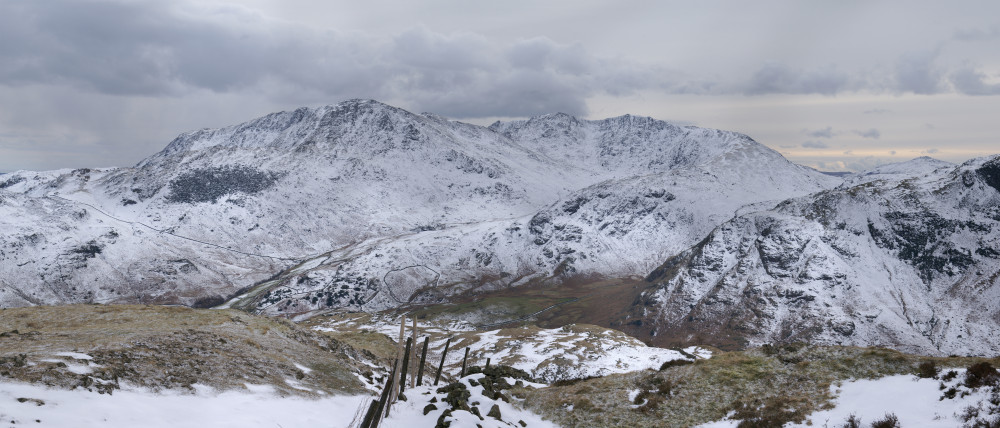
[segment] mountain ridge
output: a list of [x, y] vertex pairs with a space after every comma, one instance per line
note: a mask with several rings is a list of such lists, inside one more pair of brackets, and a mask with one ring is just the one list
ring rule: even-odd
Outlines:
[[[713, 333], [743, 338], [748, 346], [771, 342], [796, 341], [863, 346], [878, 345], [927, 354], [973, 353], [983, 355], [997, 352], [997, 309], [998, 248], [1000, 190], [990, 185], [981, 172], [1000, 165], [1000, 156], [995, 155], [952, 166], [920, 159], [891, 166], [883, 171], [906, 171], [892, 176], [885, 174], [861, 176], [834, 189], [786, 201], [773, 209], [741, 216], [719, 226], [700, 244], [662, 266], [650, 280], [656, 285], [645, 295], [641, 313], [665, 336]], [[660, 315], [648, 317], [650, 308], [656, 308]]]
[[[945, 290], [993, 289], [997, 279], [968, 269], [992, 272], [995, 202], [990, 193], [1000, 188], [998, 159], [980, 158], [957, 166], [925, 157], [838, 179], [790, 162], [779, 153], [740, 133], [677, 125], [638, 115], [589, 121], [558, 113], [480, 127], [429, 114], [415, 114], [371, 100], [351, 100], [340, 104], [274, 113], [227, 127], [186, 132], [134, 167], [10, 173], [0, 180], [0, 210], [6, 226], [0, 234], [0, 307], [84, 302], [207, 305], [222, 302], [269, 315], [296, 316], [338, 309], [373, 311], [448, 302], [455, 297], [527, 285], [561, 284], [605, 278], [647, 278], [650, 285], [619, 327], [654, 341], [683, 340], [697, 330], [748, 344], [808, 338], [835, 343], [877, 341], [911, 350], [988, 352], [940, 328], [940, 317], [921, 308], [940, 307], [973, 320], [970, 307], [993, 314], [994, 308], [954, 299], [945, 291], [928, 300], [925, 282]], [[866, 295], [875, 307], [908, 307], [866, 327], [857, 289], [874, 280], [886, 289]], [[972, 285], [941, 281], [941, 275], [970, 277]], [[993, 324], [976, 331], [976, 337], [992, 337]], [[876, 261], [892, 269], [867, 266]], [[930, 346], [925, 332], [938, 338]]]

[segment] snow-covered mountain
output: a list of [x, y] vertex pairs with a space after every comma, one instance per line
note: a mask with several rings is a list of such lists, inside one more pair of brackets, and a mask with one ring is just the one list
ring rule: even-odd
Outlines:
[[295, 267], [270, 285], [259, 307], [294, 311], [352, 305], [376, 310], [412, 300], [431, 299], [474, 287], [496, 287], [539, 278], [586, 274], [643, 276], [663, 260], [699, 241], [705, 234], [740, 211], [767, 208], [780, 201], [835, 186], [840, 180], [788, 162], [779, 154], [741, 134], [677, 125], [632, 115], [592, 122], [558, 114], [482, 127], [451, 121], [432, 114], [418, 115], [373, 101], [353, 100], [336, 105], [271, 114], [239, 125], [182, 134], [161, 151], [131, 168], [13, 173], [0, 177], [0, 306], [89, 302], [213, 303]]
[[651, 335], [663, 343], [695, 337], [729, 337], [734, 344], [751, 345], [772, 342], [807, 341], [817, 343], [889, 346], [906, 351], [927, 354], [996, 354], [1000, 349], [1000, 167], [1000, 155], [972, 160], [958, 166], [927, 158], [889, 165], [852, 177], [837, 188], [785, 201], [773, 209], [739, 216], [714, 229], [702, 242], [663, 264], [648, 279], [655, 284], [632, 309], [631, 316], [643, 322], [625, 327]]

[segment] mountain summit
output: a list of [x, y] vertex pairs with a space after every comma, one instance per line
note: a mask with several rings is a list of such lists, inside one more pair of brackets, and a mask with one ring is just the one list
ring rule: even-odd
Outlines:
[[276, 113], [233, 126], [185, 133], [134, 167], [12, 173], [0, 182], [0, 307], [95, 302], [231, 306], [272, 315], [308, 315], [339, 308], [366, 311], [441, 303], [498, 290], [625, 280], [619, 302], [604, 302], [609, 316], [604, 322], [657, 344], [677, 344], [692, 340], [734, 346], [805, 340], [836, 344], [890, 346], [921, 353], [996, 353], [999, 250], [1000, 160], [994, 156], [955, 165], [924, 157], [839, 179], [795, 164], [745, 135], [631, 116], [589, 121], [558, 113], [480, 127], [429, 114], [416, 114], [370, 100], [353, 100], [335, 105]]
[[[777, 153], [740, 134], [692, 127], [680, 127], [653, 119], [631, 116], [592, 121], [556, 114], [482, 127], [452, 121], [432, 114], [418, 115], [371, 100], [352, 100], [335, 105], [270, 114], [239, 125], [184, 133], [136, 167], [42, 172], [21, 171], [4, 177], [2, 199], [6, 226], [0, 234], [3, 283], [0, 300], [4, 306], [82, 302], [139, 302], [205, 304], [230, 296], [305, 260], [314, 261], [300, 279], [313, 309], [369, 301], [377, 307], [394, 306], [397, 301], [362, 298], [386, 287], [384, 276], [404, 263], [421, 264], [441, 273], [440, 282], [460, 290], [495, 277], [553, 276], [555, 271], [641, 276], [659, 260], [691, 244], [746, 204], [798, 196], [834, 186], [837, 180], [788, 162]], [[412, 283], [401, 288], [423, 286], [423, 273]], [[344, 278], [350, 278], [349, 293], [343, 293]]]

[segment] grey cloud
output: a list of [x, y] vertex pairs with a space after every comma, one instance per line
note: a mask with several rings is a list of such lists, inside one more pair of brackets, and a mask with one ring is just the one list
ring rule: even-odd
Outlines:
[[551, 40], [541, 37], [518, 41], [506, 49], [506, 56], [510, 65], [516, 68], [539, 71], [549, 69], [570, 75], [578, 76], [593, 72], [596, 65], [594, 59], [589, 56], [581, 45], [577, 44], [566, 46], [560, 46]]
[[976, 41], [989, 40], [997, 38], [1000, 38], [1000, 25], [993, 25], [986, 29], [979, 28], [973, 29], [964, 29], [956, 31], [954, 38], [961, 41]]
[[905, 54], [897, 60], [894, 68], [893, 79], [894, 90], [898, 92], [910, 92], [918, 94], [935, 94], [943, 91], [943, 73], [934, 63], [937, 56], [936, 50], [930, 52], [913, 52]]
[[875, 109], [864, 110], [863, 114], [883, 114], [888, 113], [891, 111], [887, 109], [875, 108]]
[[266, 94], [275, 99], [303, 104], [326, 103], [354, 97], [397, 100], [419, 110], [429, 110], [459, 118], [524, 115], [557, 111], [584, 115], [587, 97], [601, 93], [622, 96], [649, 89], [683, 93], [690, 84], [669, 82], [665, 76], [676, 76], [657, 67], [595, 57], [579, 45], [562, 45], [543, 37], [502, 44], [473, 33], [439, 34], [422, 27], [405, 30], [390, 38], [375, 38], [357, 34], [299, 28], [232, 7], [198, 15], [180, 9], [194, 6], [178, 2], [79, 2], [56, 0], [44, 2], [18, 2], [0, 14], [0, 85], [46, 84], [88, 89], [101, 94], [152, 96], [180, 96], [199, 90], [227, 93], [249, 91]]
[[986, 83], [987, 76], [973, 68], [966, 68], [958, 69], [949, 76], [949, 80], [955, 88], [961, 93], [968, 95], [995, 95], [1000, 94], [1000, 84], [992, 84]]
[[770, 94], [815, 94], [832, 95], [847, 90], [857, 89], [858, 87], [851, 76], [832, 67], [818, 70], [802, 70], [793, 68], [780, 63], [769, 62], [765, 64], [754, 73], [744, 87], [744, 92], [751, 95]]
[[552, 43], [545, 39], [537, 38], [519, 42], [508, 49], [507, 54], [508, 59], [513, 66], [528, 69], [541, 70], [548, 66], [553, 49]]
[[585, 115], [587, 111], [584, 97], [574, 84], [542, 72], [518, 71], [505, 76], [499, 81], [485, 82], [481, 85], [475, 84], [465, 85], [455, 90], [439, 92], [429, 91], [415, 87], [411, 93], [414, 100], [418, 100], [423, 109], [451, 117], [485, 117], [501, 115], [536, 115], [555, 112], [561, 112], [573, 115]]
[[405, 30], [394, 38], [387, 60], [397, 61], [401, 64], [411, 68], [429, 70], [468, 70], [487, 69], [496, 64], [490, 58], [491, 47], [488, 41], [481, 36], [471, 33], [467, 33], [450, 36], [432, 32], [422, 27]]
[[867, 138], [876, 139], [880, 138], [880, 131], [874, 128], [871, 128], [867, 130], [854, 130], [853, 132], [863, 138]]
[[[800, 68], [775, 61], [763, 64], [744, 81], [682, 72], [659, 65], [593, 55], [580, 44], [561, 44], [543, 37], [501, 43], [474, 33], [439, 34], [423, 27], [403, 29], [393, 36], [377, 37], [356, 33], [317, 30], [271, 19], [237, 7], [205, 6], [199, 2], [53, 1], [4, 2], [0, 20], [0, 86], [57, 85], [90, 90], [99, 94], [178, 97], [205, 90], [217, 93], [257, 92], [278, 101], [301, 104], [329, 103], [352, 97], [393, 100], [419, 110], [430, 110], [460, 118], [511, 116], [557, 111], [586, 113], [586, 100], [596, 95], [628, 96], [647, 91], [674, 94], [835, 94], [852, 91], [936, 93], [946, 89], [942, 72], [935, 65], [936, 52], [903, 55], [889, 73], [859, 70], [844, 71], [834, 66]], [[982, 75], [968, 69], [950, 73], [951, 87], [966, 94], [995, 94], [1000, 88], [985, 83]]]
[[889, 152], [890, 155], [895, 156], [897, 153], [897, 151], [893, 150]]
[[935, 148], [932, 148], [928, 149], [921, 151], [921, 154], [935, 154], [939, 152], [939, 149]]
[[826, 138], [828, 139], [834, 137], [834, 133], [833, 128], [829, 126], [823, 129], [814, 131], [802, 130], [807, 135], [816, 138]]
[[324, 44], [315, 37], [307, 37], [289, 25], [266, 21], [233, 8], [218, 10], [206, 17], [195, 17], [171, 8], [180, 4], [164, 2], [76, 2], [59, 0], [44, 2], [24, 2], [5, 12], [6, 20], [20, 22], [15, 26], [3, 25], [1, 40], [25, 42], [12, 48], [10, 41], [0, 52], [4, 66], [0, 72], [0, 84], [65, 84], [88, 87], [99, 93], [127, 95], [152, 95], [177, 94], [198, 88], [221, 92], [251, 86], [270, 76], [294, 77], [295, 70], [307, 69], [322, 72], [331, 70], [316, 59], [316, 52], [328, 52], [338, 44]]
[[830, 148], [827, 144], [820, 141], [808, 141], [801, 144], [802, 148], [812, 148], [819, 149]]

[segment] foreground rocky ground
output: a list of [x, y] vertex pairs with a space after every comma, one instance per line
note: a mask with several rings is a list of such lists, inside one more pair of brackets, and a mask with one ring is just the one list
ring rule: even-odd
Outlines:
[[[728, 352], [706, 347], [671, 349], [649, 347], [623, 333], [590, 325], [569, 325], [551, 330], [527, 325], [483, 332], [457, 320], [424, 318], [420, 337], [430, 337], [423, 387], [409, 388], [383, 426], [601, 426], [842, 426], [853, 415], [864, 427], [894, 416], [902, 426], [995, 426], [1000, 410], [1000, 360], [983, 358], [914, 356], [887, 349], [785, 344]], [[331, 314], [296, 323], [228, 310], [196, 310], [178, 307], [77, 305], [0, 310], [0, 422], [9, 427], [31, 422], [38, 426], [194, 426], [225, 421], [247, 426], [356, 426], [359, 416], [379, 391], [396, 351], [399, 317], [391, 314]], [[450, 348], [439, 385], [431, 383], [446, 342]], [[459, 378], [465, 347], [470, 350], [466, 376]]]

